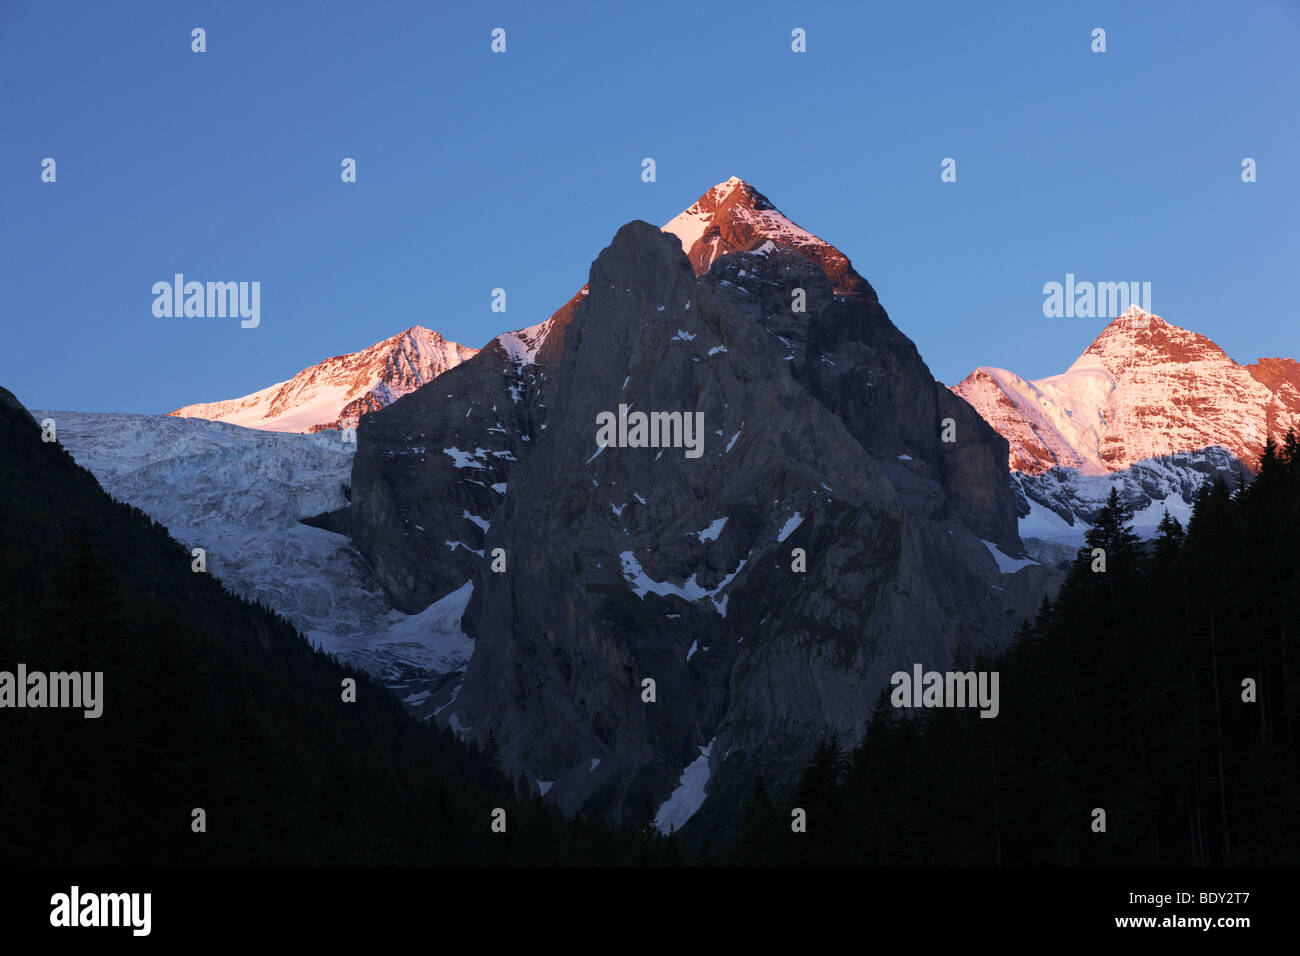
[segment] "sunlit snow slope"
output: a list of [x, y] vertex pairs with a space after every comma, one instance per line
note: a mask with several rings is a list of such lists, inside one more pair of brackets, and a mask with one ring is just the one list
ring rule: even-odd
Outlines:
[[168, 413], [172, 416], [222, 421], [248, 428], [286, 432], [310, 432], [356, 425], [361, 415], [387, 405], [478, 352], [447, 340], [436, 332], [416, 326], [358, 352], [333, 357], [300, 372], [292, 378], [240, 398], [185, 406]]
[[1254, 365], [1239, 365], [1209, 339], [1171, 324], [1134, 306], [1114, 320], [1064, 373], [1031, 382], [1005, 369], [981, 367], [953, 388], [1009, 441], [1011, 469], [1036, 474], [1061, 465], [1092, 476], [1123, 470], [1144, 459], [1220, 446], [1253, 467], [1270, 433], [1277, 441], [1288, 428], [1300, 426], [1300, 364], [1288, 359], [1265, 359]]

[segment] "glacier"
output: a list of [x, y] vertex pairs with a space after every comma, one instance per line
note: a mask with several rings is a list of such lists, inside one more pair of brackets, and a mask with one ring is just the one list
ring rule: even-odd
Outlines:
[[89, 470], [112, 497], [138, 507], [189, 548], [205, 548], [208, 570], [237, 595], [265, 604], [292, 622], [315, 647], [367, 672], [402, 695], [415, 712], [424, 715], [443, 703], [473, 653], [473, 642], [459, 627], [473, 588], [469, 581], [416, 615], [397, 612], [346, 536], [302, 524], [299, 519], [346, 507], [355, 444], [343, 442], [340, 431], [328, 430], [309, 434], [263, 431], [205, 419], [136, 414], [36, 411], [37, 419], [54, 419], [59, 442], [79, 464]]

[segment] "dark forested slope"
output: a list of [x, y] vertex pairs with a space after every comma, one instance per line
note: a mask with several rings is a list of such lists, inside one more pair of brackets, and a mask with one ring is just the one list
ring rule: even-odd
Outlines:
[[[1221, 483], [1205, 487], [1186, 530], [1167, 517], [1152, 550], [1139, 547], [1122, 504], [1112, 494], [1060, 592], [997, 660], [972, 663], [1000, 673], [1001, 710], [997, 719], [982, 719], [971, 709], [896, 710], [885, 696], [858, 747], [847, 755], [830, 739], [817, 750], [796, 792], [773, 798], [759, 780], [746, 804], [744, 827], [731, 858], [738, 863], [992, 864], [1294, 864], [1300, 861], [1300, 506], [1300, 444], [1290, 434], [1281, 449], [1268, 445], [1254, 483], [1233, 493]], [[791, 833], [790, 812], [798, 806], [807, 812], [807, 833]], [[1105, 572], [1095, 571], [1094, 548], [1105, 550]], [[1097, 810], [1105, 811], [1105, 831], [1097, 829]]]

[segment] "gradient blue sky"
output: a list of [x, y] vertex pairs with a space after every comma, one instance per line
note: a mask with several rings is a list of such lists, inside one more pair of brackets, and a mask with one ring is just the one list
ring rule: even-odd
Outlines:
[[[149, 412], [242, 395], [419, 323], [470, 346], [546, 317], [584, 283], [590, 262], [626, 220], [664, 223], [718, 181], [743, 176], [795, 221], [844, 250], [941, 380], [953, 384], [978, 364], [1001, 365], [1033, 378], [1062, 371], [1105, 325], [1105, 319], [1044, 319], [1041, 286], [1073, 271], [1080, 279], [1151, 281], [1153, 311], [1211, 337], [1240, 362], [1277, 354], [1300, 357], [1300, 326], [1288, 283], [1298, 274], [1300, 5], [1292, 0], [1136, 3], [715, 3], [143, 2], [0, 1], [0, 299], [4, 307], [0, 381], [32, 408]], [[155, 319], [151, 286], [178, 271], [195, 280], [260, 280], [262, 326], [245, 331], [236, 320]], [[340, 183], [341, 157], [358, 159], [358, 183]], [[940, 160], [957, 158], [958, 183], [940, 183]], [[490, 289], [508, 289], [508, 313], [491, 313]], [[492, 55], [489, 32], [507, 28], [508, 53]], [[1107, 29], [1108, 53], [1090, 53], [1090, 30]], [[1257, 159], [1259, 182], [1240, 182], [1242, 157]], [[190, 52], [192, 27], [207, 29], [208, 53]], [[807, 29], [808, 53], [790, 52], [790, 30]], [[57, 159], [58, 183], [40, 182], [40, 160]], [[657, 159], [658, 182], [640, 181], [642, 157]]]

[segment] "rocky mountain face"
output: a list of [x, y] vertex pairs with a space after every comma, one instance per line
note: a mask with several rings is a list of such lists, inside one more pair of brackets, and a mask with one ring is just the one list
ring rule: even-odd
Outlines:
[[362, 414], [380, 409], [478, 352], [447, 340], [438, 333], [417, 325], [358, 352], [333, 357], [302, 371], [289, 380], [240, 398], [185, 406], [168, 413], [173, 416], [209, 419], [261, 430], [292, 432], [311, 432], [355, 426]]
[[[438, 707], [438, 719], [479, 740], [494, 732], [507, 770], [524, 773], [566, 810], [584, 807], [621, 818], [671, 806], [675, 822], [689, 818], [706, 794], [736, 801], [759, 764], [777, 785], [785, 783], [823, 732], [857, 737], [890, 673], [918, 663], [945, 669], [958, 649], [973, 653], [1003, 644], [1053, 581], [1053, 572], [1022, 559], [1005, 442], [966, 402], [935, 381], [911, 342], [891, 324], [870, 286], [837, 250], [791, 223], [753, 188], [735, 179], [716, 187], [662, 230], [638, 221], [622, 228], [592, 266], [589, 284], [544, 324], [502, 336], [430, 384], [361, 419], [349, 507], [318, 518], [319, 525], [349, 534], [399, 608], [413, 614], [472, 580], [473, 593], [461, 624], [477, 643], [462, 687]], [[699, 447], [606, 447], [597, 443], [598, 416], [639, 412], [703, 416]], [[803, 290], [807, 312], [791, 311], [796, 289]], [[656, 702], [643, 702], [647, 677], [656, 682]]]
[[1291, 358], [1274, 357], [1258, 359], [1255, 363], [1243, 366], [1258, 381], [1272, 392], [1281, 406], [1291, 409], [1300, 408], [1300, 364]]
[[1164, 510], [1185, 521], [1200, 485], [1221, 476], [1233, 487], [1254, 468], [1269, 436], [1279, 441], [1289, 428], [1300, 428], [1300, 365], [1290, 359], [1261, 359], [1253, 365], [1239, 365], [1210, 340], [1133, 306], [1111, 323], [1065, 373], [1032, 382], [1001, 368], [978, 368], [954, 388], [1008, 441], [1022, 538], [1036, 557], [1060, 556], [1078, 545], [1113, 484], [1137, 515], [1136, 530], [1153, 535]]

